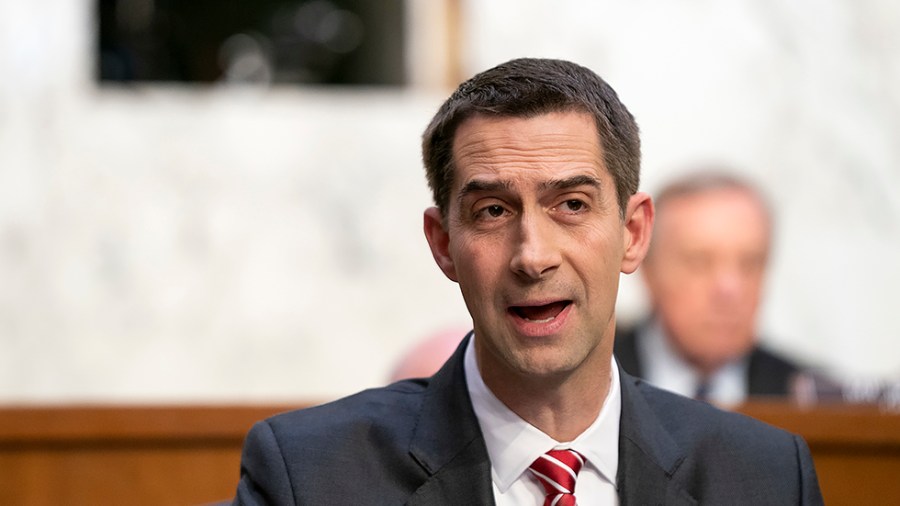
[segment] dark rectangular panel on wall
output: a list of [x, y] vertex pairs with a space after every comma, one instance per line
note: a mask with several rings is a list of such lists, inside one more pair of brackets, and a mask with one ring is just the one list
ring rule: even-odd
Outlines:
[[101, 83], [144, 82], [185, 82], [202, 83], [225, 82], [289, 83], [328, 85], [402, 85], [406, 83], [404, 57], [404, 0], [159, 0], [97, 0], [96, 5], [97, 34], [96, 77]]

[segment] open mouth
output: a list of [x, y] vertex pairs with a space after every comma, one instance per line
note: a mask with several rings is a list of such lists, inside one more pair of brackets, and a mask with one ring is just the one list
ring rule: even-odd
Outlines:
[[568, 300], [563, 301], [559, 301], [543, 305], [529, 306], [510, 306], [509, 311], [516, 316], [530, 322], [543, 323], [552, 321], [572, 302]]

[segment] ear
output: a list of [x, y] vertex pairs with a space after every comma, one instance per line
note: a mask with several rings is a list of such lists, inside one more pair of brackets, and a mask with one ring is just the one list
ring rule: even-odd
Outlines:
[[643, 192], [638, 192], [630, 197], [626, 208], [624, 228], [624, 255], [621, 267], [621, 273], [630, 274], [637, 269], [647, 252], [651, 239], [654, 216], [654, 208], [650, 196]]
[[443, 219], [440, 210], [436, 207], [430, 207], [424, 211], [424, 232], [433, 256], [438, 266], [447, 277], [454, 282], [458, 282], [454, 263], [449, 251], [449, 245], [450, 239], [448, 231], [445, 228]]

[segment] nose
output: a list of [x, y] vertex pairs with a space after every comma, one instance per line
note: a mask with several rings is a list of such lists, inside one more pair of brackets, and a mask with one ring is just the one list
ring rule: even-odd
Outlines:
[[739, 269], [733, 266], [720, 266], [714, 274], [714, 288], [717, 300], [723, 303], [733, 303], [740, 301], [745, 291], [746, 281], [745, 277]]
[[562, 257], [555, 231], [549, 218], [543, 219], [539, 216], [523, 213], [519, 222], [519, 232], [513, 255], [510, 262], [510, 268], [519, 277], [530, 280], [538, 280], [545, 277], [559, 267]]

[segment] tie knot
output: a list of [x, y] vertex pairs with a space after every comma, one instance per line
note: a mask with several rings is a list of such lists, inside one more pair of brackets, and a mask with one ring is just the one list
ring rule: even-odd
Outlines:
[[573, 450], [568, 449], [564, 450], [552, 450], [542, 455], [532, 463], [528, 470], [538, 479], [545, 489], [546, 497], [544, 504], [561, 506], [574, 505], [575, 501], [574, 495], [576, 478], [584, 463], [584, 456]]
[[707, 380], [703, 380], [698, 384], [696, 388], [694, 397], [695, 399], [707, 402], [709, 401], [709, 396], [711, 392], [711, 383]]

